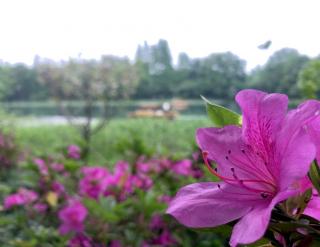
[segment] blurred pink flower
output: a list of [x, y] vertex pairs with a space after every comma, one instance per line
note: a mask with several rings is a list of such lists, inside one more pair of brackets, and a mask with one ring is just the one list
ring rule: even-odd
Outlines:
[[33, 208], [39, 213], [43, 213], [47, 210], [48, 206], [44, 203], [39, 203], [41, 202], [34, 204]]
[[202, 170], [198, 169], [199, 170], [193, 170], [193, 172], [192, 176], [195, 178], [199, 178], [203, 177], [204, 174]]
[[124, 186], [128, 178], [129, 174], [129, 165], [127, 162], [123, 161], [119, 161], [115, 166], [113, 175], [110, 177], [109, 182], [110, 185], [119, 186]]
[[170, 161], [166, 159], [151, 159], [146, 161], [145, 157], [143, 156], [141, 156], [136, 163], [137, 173], [152, 173], [150, 172], [158, 173], [166, 167], [169, 167], [170, 165]]
[[59, 195], [62, 195], [65, 191], [64, 185], [59, 182], [55, 181], [51, 184], [51, 189]]
[[73, 238], [69, 240], [68, 245], [68, 247], [93, 247], [93, 244], [91, 238], [88, 237], [83, 234], [79, 233], [80, 234], [76, 234]]
[[109, 173], [107, 169], [103, 167], [83, 167], [81, 171], [84, 175], [79, 184], [79, 189], [81, 194], [90, 197], [94, 199], [98, 199], [100, 195], [102, 195], [110, 182], [110, 177]]
[[121, 247], [122, 246], [120, 241], [118, 240], [112, 240], [110, 244], [110, 247]]
[[37, 166], [41, 175], [46, 176], [49, 174], [48, 168], [44, 160], [39, 158], [36, 158], [33, 160], [34, 162]]
[[161, 216], [161, 215], [158, 214], [154, 214], [151, 219], [149, 226], [150, 229], [152, 230], [156, 229], [160, 229], [164, 227], [164, 222]]
[[17, 205], [21, 205], [25, 204], [25, 202], [23, 196], [17, 193], [18, 194], [12, 194], [6, 197], [5, 196], [4, 203], [4, 208], [7, 209], [11, 208], [12, 207]]
[[76, 160], [80, 159], [81, 155], [80, 153], [81, 151], [80, 147], [79, 147], [76, 145], [70, 145], [68, 148], [68, 157], [72, 159], [76, 159]]
[[138, 188], [143, 190], [147, 190], [151, 188], [153, 184], [153, 183], [152, 179], [148, 176], [143, 174], [139, 174], [137, 175], [132, 175], [129, 177], [128, 184], [131, 188], [129, 189], [133, 190], [134, 188]]
[[7, 196], [4, 200], [4, 205], [5, 209], [9, 209], [14, 206], [18, 205], [22, 205], [29, 204], [37, 200], [38, 198], [38, 194], [35, 192], [34, 191], [23, 188], [20, 188], [18, 192], [19, 193], [12, 194]]
[[148, 173], [150, 170], [150, 164], [148, 163], [142, 162], [140, 162], [136, 164], [137, 168], [137, 171], [140, 173]]
[[188, 159], [184, 159], [184, 160], [179, 161], [174, 164], [173, 163], [172, 170], [173, 172], [179, 175], [186, 176], [192, 176], [193, 174], [192, 165], [192, 161]]
[[174, 197], [172, 197], [168, 195], [163, 195], [158, 198], [159, 202], [163, 202], [167, 204], [169, 204], [173, 198]]
[[172, 246], [176, 244], [177, 243], [175, 239], [174, 239], [169, 231], [170, 230], [165, 229], [157, 238], [153, 240], [153, 244], [163, 246]]
[[85, 229], [83, 223], [87, 215], [87, 209], [83, 206], [81, 202], [76, 200], [71, 200], [68, 205], [63, 208], [59, 211], [58, 216], [60, 220], [62, 223], [59, 228], [59, 232], [63, 235], [64, 235], [70, 232], [81, 232]]
[[53, 170], [57, 172], [63, 172], [64, 170], [64, 165], [60, 163], [51, 163], [50, 166], [52, 169]]
[[170, 169], [172, 165], [172, 161], [171, 161], [168, 159], [164, 158], [159, 160], [160, 167], [160, 171], [164, 169], [167, 170], [165, 169]]
[[198, 161], [200, 156], [200, 151], [195, 151], [192, 155], [192, 157], [194, 161]]

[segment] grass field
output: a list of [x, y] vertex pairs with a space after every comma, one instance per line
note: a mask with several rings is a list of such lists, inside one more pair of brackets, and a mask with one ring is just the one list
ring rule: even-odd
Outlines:
[[[95, 163], [113, 164], [116, 160], [135, 158], [136, 155], [142, 154], [152, 156], [170, 156], [174, 158], [183, 158], [190, 155], [195, 148], [195, 130], [199, 127], [210, 126], [209, 121], [204, 117], [199, 119], [184, 119], [172, 121], [156, 119], [118, 119], [110, 121], [108, 125], [94, 136], [92, 142], [92, 153], [90, 157], [90, 162]], [[17, 141], [23, 149], [27, 150], [31, 155], [45, 155], [49, 154], [60, 153], [63, 148], [71, 144], [81, 144], [79, 132], [73, 127], [67, 125], [55, 126], [48, 126], [26, 127], [18, 127], [14, 130]]]

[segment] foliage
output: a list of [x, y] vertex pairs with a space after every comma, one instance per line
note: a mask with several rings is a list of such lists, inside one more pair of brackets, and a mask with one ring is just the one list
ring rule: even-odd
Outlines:
[[10, 173], [15, 167], [17, 163], [21, 157], [22, 153], [21, 154], [18, 146], [15, 142], [15, 139], [12, 133], [6, 133], [2, 131], [0, 131], [0, 178], [1, 180], [5, 180], [7, 179], [7, 175], [6, 174]]
[[299, 54], [299, 52], [294, 49], [285, 48], [275, 52], [273, 55], [272, 55], [264, 66], [256, 68], [252, 73], [249, 79], [249, 87], [253, 87], [262, 90], [270, 92], [274, 92], [285, 93], [292, 97], [299, 97], [299, 90], [297, 85], [299, 72], [306, 64], [310, 60], [307, 56]]
[[[101, 60], [70, 59], [69, 62], [57, 64], [52, 61], [38, 62], [36, 67], [41, 82], [49, 87], [53, 97], [56, 99], [68, 121], [80, 131], [83, 143], [83, 155], [86, 159], [90, 155], [92, 135], [99, 131], [106, 123], [108, 119], [107, 112], [108, 102], [112, 99], [122, 97], [127, 97], [134, 92], [136, 81], [135, 71], [127, 59], [122, 59], [110, 56], [102, 56]], [[76, 125], [74, 122], [74, 116], [78, 114], [73, 112], [61, 103], [67, 99], [81, 99], [84, 103], [82, 111], [85, 118], [85, 123]], [[98, 125], [93, 126], [94, 102], [99, 100], [103, 105], [103, 112], [100, 116], [100, 121]]]
[[0, 98], [3, 100], [9, 100], [7, 101], [16, 100], [18, 101], [23, 100], [40, 100], [47, 99], [48, 95], [47, 88], [42, 85], [40, 85], [37, 76], [35, 69], [33, 67], [29, 67], [23, 64], [17, 64], [13, 65], [7, 64], [0, 64], [0, 86], [1, 84], [0, 93]]
[[207, 112], [209, 118], [213, 124], [214, 127], [222, 127], [228, 125], [240, 125], [241, 123], [241, 116], [238, 114], [222, 106], [213, 103], [207, 100], [206, 98], [202, 97], [206, 104]]
[[137, 99], [143, 99], [179, 97], [199, 99], [199, 95], [203, 95], [209, 98], [231, 99], [236, 91], [245, 88], [252, 87], [267, 91], [287, 93], [292, 97], [296, 98], [300, 96], [297, 84], [299, 73], [310, 59], [306, 56], [298, 53], [295, 49], [285, 48], [275, 52], [269, 59], [265, 65], [257, 67], [251, 71], [246, 72], [246, 62], [231, 52], [216, 53], [200, 58], [191, 58], [185, 53], [178, 54], [178, 63], [174, 65], [168, 41], [160, 40], [155, 44], [150, 46], [147, 42], [138, 46], [134, 62], [126, 58], [105, 55], [98, 59], [88, 59], [74, 58], [67, 61], [56, 62], [48, 59], [36, 57], [33, 66], [28, 66], [21, 64], [12, 65], [4, 63], [0, 64], [0, 97], [5, 101], [38, 100], [46, 100], [54, 98], [73, 100], [83, 100], [84, 94], [82, 87], [89, 87], [92, 91], [91, 96], [96, 99], [117, 99], [131, 97]]
[[299, 87], [301, 90], [303, 95], [307, 98], [319, 98], [320, 94], [320, 60], [318, 59], [314, 59], [316, 60], [311, 60], [305, 67], [304, 69], [300, 71], [299, 78]]

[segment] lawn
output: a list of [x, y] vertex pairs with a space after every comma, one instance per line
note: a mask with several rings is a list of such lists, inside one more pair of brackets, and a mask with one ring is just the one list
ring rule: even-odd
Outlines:
[[[160, 119], [117, 119], [110, 121], [108, 125], [94, 136], [92, 142], [92, 152], [90, 159], [90, 163], [108, 164], [112, 164], [121, 159], [135, 159], [135, 155], [160, 156], [170, 156], [177, 159], [189, 156], [195, 148], [195, 130], [200, 127], [210, 126], [209, 121], [205, 118], [197, 119], [183, 119], [171, 121]], [[71, 144], [82, 144], [78, 130], [71, 126], [65, 125], [57, 126], [45, 125], [47, 126], [27, 127], [21, 127], [17, 126], [15, 130], [16, 139], [23, 149], [28, 151], [31, 155], [43, 155], [61, 152], [62, 149]]]

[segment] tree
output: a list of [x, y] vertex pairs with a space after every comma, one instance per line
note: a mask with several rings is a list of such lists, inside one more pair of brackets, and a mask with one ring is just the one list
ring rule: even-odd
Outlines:
[[306, 64], [310, 60], [307, 56], [299, 54], [297, 50], [289, 48], [285, 48], [276, 52], [270, 57], [265, 66], [260, 67], [253, 70], [250, 76], [250, 81], [248, 85], [252, 87], [271, 92], [285, 93], [292, 97], [299, 97], [299, 90], [297, 86], [298, 76], [300, 71]]
[[39, 84], [38, 79], [36, 72], [33, 67], [30, 67], [23, 64], [16, 64], [12, 66], [10, 75], [14, 83], [13, 87], [11, 88], [10, 92], [7, 97], [8, 100], [26, 100], [24, 101], [31, 100], [41, 100], [47, 98], [48, 94], [47, 88], [43, 85]]
[[145, 42], [144, 46], [138, 46], [136, 54], [136, 65], [138, 69], [139, 73], [139, 85], [137, 91], [136, 98], [149, 98], [158, 97], [167, 98], [172, 96], [172, 89], [174, 82], [174, 72], [172, 64], [172, 59], [170, 49], [167, 40], [160, 40], [156, 45], [150, 46]]
[[15, 83], [11, 76], [11, 66], [8, 64], [1, 64], [0, 67], [0, 96], [1, 100], [7, 100], [8, 96], [11, 92], [11, 89]]
[[216, 53], [212, 54], [207, 57], [200, 59], [187, 60], [185, 56], [182, 56], [185, 61], [190, 65], [186, 67], [181, 65], [177, 67], [181, 77], [185, 77], [176, 85], [175, 90], [176, 94], [181, 96], [195, 98], [199, 98], [200, 95], [204, 95], [208, 97], [223, 98], [228, 98], [233, 97], [235, 92], [239, 90], [244, 84], [246, 79], [245, 66], [245, 62], [235, 55], [230, 52], [224, 53]]
[[[43, 83], [49, 86], [52, 94], [62, 108], [70, 123], [74, 126], [79, 127], [84, 142], [83, 155], [87, 159], [90, 153], [91, 137], [105, 126], [108, 118], [108, 104], [111, 99], [128, 98], [135, 90], [137, 83], [135, 67], [131, 65], [128, 59], [124, 58], [119, 58], [111, 56], [104, 56], [99, 60], [71, 59], [67, 62], [55, 63], [52, 61], [44, 60], [44, 64], [40, 62], [37, 66], [38, 75]], [[79, 126], [75, 123], [72, 112], [63, 105], [63, 100], [76, 99], [82, 101], [82, 113], [85, 117], [85, 123]], [[93, 126], [92, 122], [94, 115], [94, 108], [97, 101], [102, 103], [103, 111], [99, 124]]]
[[186, 53], [180, 53], [178, 57], [178, 64], [177, 69], [180, 70], [190, 70], [191, 66], [192, 66], [191, 61], [189, 57]]
[[320, 96], [320, 61], [319, 59], [316, 59], [312, 60], [300, 71], [299, 76], [298, 86], [302, 92], [303, 96], [307, 98], [319, 98]]

